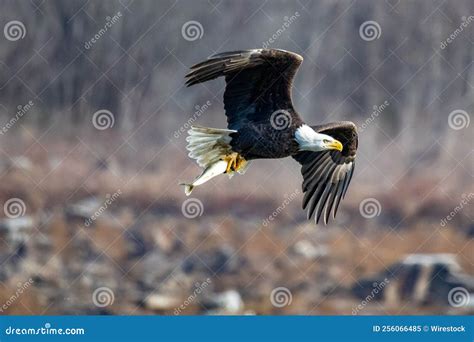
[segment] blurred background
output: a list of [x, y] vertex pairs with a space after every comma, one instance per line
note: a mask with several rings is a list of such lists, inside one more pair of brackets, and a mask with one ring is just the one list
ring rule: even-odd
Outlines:
[[[310, 315], [333, 314], [473, 314], [474, 303], [473, 143], [474, 79], [474, 4], [471, 0], [373, 1], [224, 1], [220, 0], [156, 1], [85, 1], [2, 0], [0, 18], [0, 169], [0, 313], [4, 314], [291, 314]], [[186, 197], [177, 182], [192, 179], [201, 171], [187, 156], [185, 137], [191, 123], [218, 128], [227, 126], [222, 101], [223, 79], [185, 89], [183, 78], [190, 66], [217, 52], [260, 47], [288, 49], [305, 57], [294, 84], [293, 101], [302, 118], [310, 124], [352, 119], [360, 129], [356, 173], [335, 221], [316, 226], [302, 209], [300, 166], [291, 159], [255, 161], [244, 176], [216, 178]]]

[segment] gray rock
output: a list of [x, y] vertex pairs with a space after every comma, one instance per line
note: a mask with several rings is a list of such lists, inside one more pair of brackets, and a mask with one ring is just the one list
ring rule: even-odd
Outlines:
[[144, 306], [152, 310], [165, 311], [170, 311], [181, 305], [184, 300], [185, 299], [179, 296], [168, 294], [164, 294], [156, 293], [148, 296], [145, 300]]
[[327, 247], [325, 246], [315, 246], [314, 244], [307, 240], [301, 240], [296, 243], [293, 247], [294, 252], [308, 259], [317, 259], [317, 258], [326, 256], [329, 252]]
[[91, 218], [100, 207], [103, 202], [96, 197], [89, 197], [67, 206], [65, 209], [66, 217], [70, 219], [90, 220]]
[[411, 301], [423, 305], [445, 305], [449, 304], [449, 292], [456, 287], [462, 287], [468, 292], [474, 292], [474, 277], [462, 273], [460, 265], [457, 263], [455, 254], [444, 254], [413, 254], [407, 255], [405, 259], [398, 263], [392, 265], [385, 271], [376, 274], [372, 277], [361, 279], [351, 287], [351, 291], [353, 295], [363, 300], [369, 297], [375, 300], [383, 300], [397, 303], [401, 301]]
[[0, 221], [0, 234], [4, 234], [12, 243], [18, 243], [25, 240], [30, 232], [34, 225], [34, 221], [32, 217], [28, 216], [23, 216], [16, 218], [5, 218]]
[[201, 300], [201, 304], [208, 310], [208, 314], [230, 314], [228, 315], [242, 314], [244, 309], [244, 304], [241, 297], [240, 293], [236, 290], [228, 290], [221, 293], [213, 293], [209, 294]]
[[242, 259], [236, 254], [234, 249], [229, 246], [220, 246], [220, 247], [211, 249], [192, 256], [185, 261], [182, 266], [183, 271], [186, 273], [202, 272], [207, 273], [210, 271], [215, 274], [227, 274], [237, 272], [242, 264]]

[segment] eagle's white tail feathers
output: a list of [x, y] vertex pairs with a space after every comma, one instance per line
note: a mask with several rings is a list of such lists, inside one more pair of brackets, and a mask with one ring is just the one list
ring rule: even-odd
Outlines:
[[206, 168], [221, 159], [222, 157], [232, 153], [232, 149], [230, 143], [232, 139], [229, 135], [238, 131], [233, 130], [212, 128], [196, 126], [192, 126], [188, 132], [189, 136], [185, 139], [188, 143], [187, 147], [186, 147], [189, 152], [189, 157], [195, 159], [200, 167]]

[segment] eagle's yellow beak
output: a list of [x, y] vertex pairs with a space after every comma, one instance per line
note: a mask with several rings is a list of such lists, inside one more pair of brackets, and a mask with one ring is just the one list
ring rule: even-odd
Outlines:
[[328, 143], [326, 146], [327, 149], [334, 149], [340, 151], [344, 150], [343, 149], [343, 147], [342, 143], [337, 140], [335, 140]]

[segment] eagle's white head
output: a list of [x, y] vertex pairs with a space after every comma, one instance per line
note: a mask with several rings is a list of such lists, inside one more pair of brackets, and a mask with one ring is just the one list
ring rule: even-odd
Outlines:
[[304, 124], [298, 128], [295, 133], [295, 139], [298, 143], [301, 151], [312, 151], [316, 152], [330, 150], [334, 150], [342, 151], [343, 147], [341, 142], [328, 135], [316, 132], [309, 126]]

